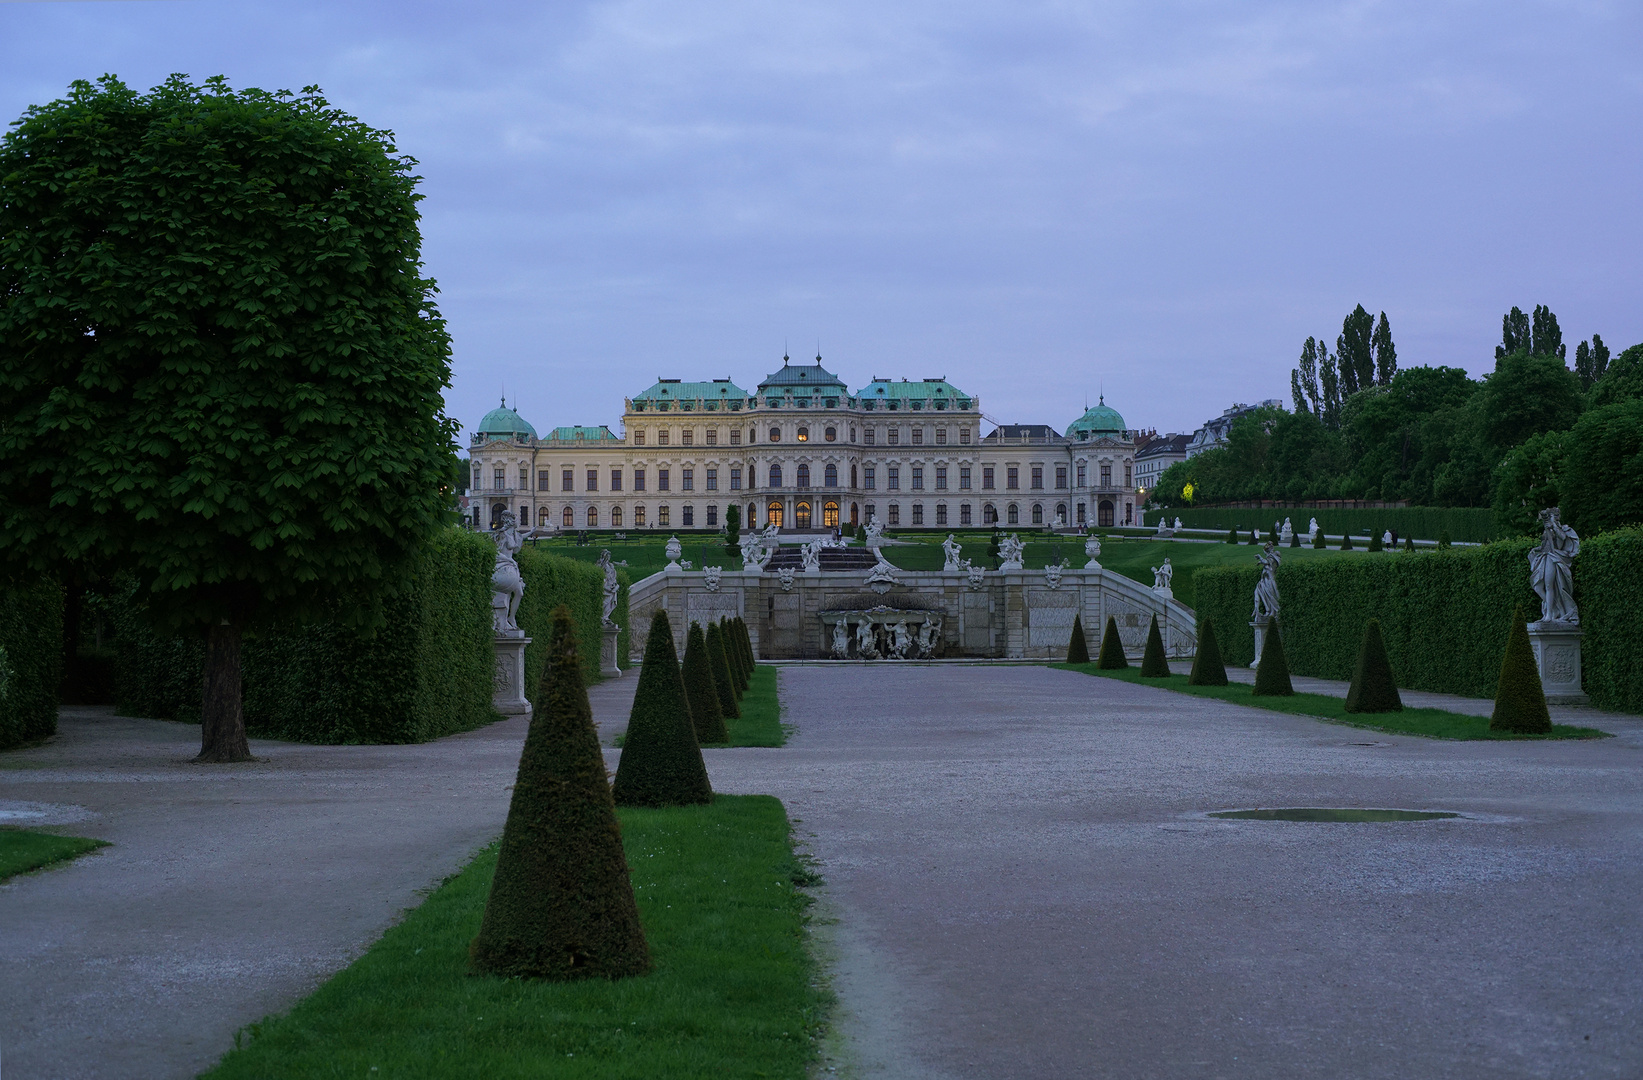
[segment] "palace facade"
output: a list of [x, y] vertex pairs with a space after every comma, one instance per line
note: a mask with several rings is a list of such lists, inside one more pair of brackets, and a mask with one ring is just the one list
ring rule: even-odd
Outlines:
[[694, 383], [665, 378], [625, 402], [620, 435], [605, 426], [560, 426], [543, 435], [505, 404], [486, 415], [472, 436], [467, 510], [475, 527], [491, 525], [511, 508], [520, 523], [538, 530], [697, 530], [722, 528], [727, 507], [737, 505], [743, 526], [806, 530], [856, 527], [876, 516], [889, 528], [1126, 526], [1136, 519], [1135, 435], [1115, 410], [1098, 403], [1060, 433], [1046, 425], [986, 425], [978, 398], [937, 377], [914, 381], [877, 378], [853, 392], [816, 357], [815, 364], [784, 364], [749, 393], [726, 378]]

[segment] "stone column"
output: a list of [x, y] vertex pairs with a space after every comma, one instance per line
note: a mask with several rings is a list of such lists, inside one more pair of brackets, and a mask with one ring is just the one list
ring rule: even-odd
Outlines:
[[495, 668], [493, 682], [493, 707], [504, 716], [528, 715], [531, 707], [525, 690], [525, 648], [533, 640], [521, 635], [498, 635], [494, 637], [495, 657]]
[[1589, 702], [1582, 689], [1581, 627], [1576, 623], [1544, 620], [1529, 624], [1527, 628], [1547, 703], [1561, 705], [1582, 705]]

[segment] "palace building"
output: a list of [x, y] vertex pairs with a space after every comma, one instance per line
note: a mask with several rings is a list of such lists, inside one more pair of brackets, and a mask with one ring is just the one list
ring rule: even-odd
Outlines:
[[856, 527], [875, 516], [890, 528], [1123, 526], [1136, 522], [1135, 434], [1105, 402], [1089, 409], [1061, 433], [1046, 425], [988, 425], [978, 398], [937, 377], [915, 381], [877, 378], [853, 392], [817, 358], [814, 365], [785, 363], [749, 393], [728, 379], [692, 382], [664, 378], [625, 402], [620, 435], [606, 426], [560, 426], [543, 435], [505, 404], [487, 414], [472, 435], [467, 511], [476, 528], [495, 523], [511, 508], [521, 525], [540, 530], [701, 530], [722, 528], [726, 507], [736, 505], [745, 526], [808, 530]]

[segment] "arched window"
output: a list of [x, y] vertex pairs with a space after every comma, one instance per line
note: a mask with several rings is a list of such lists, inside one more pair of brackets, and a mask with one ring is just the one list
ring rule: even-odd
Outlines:
[[491, 513], [491, 528], [498, 528], [501, 526], [502, 516], [507, 510], [506, 504], [501, 503], [492, 504]]
[[810, 470], [808, 464], [801, 464], [797, 466], [796, 475], [796, 485], [802, 488], [810, 486]]
[[795, 505], [795, 528], [802, 529], [809, 529], [811, 522], [811, 505], [807, 502], [801, 501]]
[[858, 485], [857, 466], [853, 463], [850, 467], [850, 485], [854, 490]]
[[831, 528], [835, 528], [839, 526], [839, 505], [835, 502], [826, 502], [823, 507], [823, 518], [822, 523], [824, 527]]
[[635, 507], [634, 516], [634, 523], [636, 527], [643, 527], [646, 523], [646, 514], [644, 505], [639, 505]]
[[612, 528], [619, 528], [623, 526], [623, 512], [622, 507], [618, 505], [612, 508], [610, 518]]
[[1056, 523], [1058, 526], [1065, 525], [1067, 521], [1067, 505], [1064, 503], [1058, 503], [1055, 509], [1056, 517]]
[[998, 522], [998, 516], [995, 505], [989, 503], [983, 505], [983, 525], [996, 525]]
[[859, 505], [853, 502], [850, 506], [850, 523], [853, 528], [859, 525]]
[[750, 503], [747, 505], [746, 516], [747, 528], [751, 529], [756, 528], [757, 519], [756, 514], [757, 508], [756, 503]]
[[837, 429], [834, 427], [828, 427], [824, 429], [824, 439], [828, 442], [834, 442], [837, 438]]
[[551, 526], [551, 513], [549, 508], [544, 506], [539, 508], [538, 513], [538, 525], [541, 527], [547, 527]]
[[1112, 527], [1114, 523], [1114, 504], [1109, 500], [1103, 500], [1098, 504], [1097, 513], [1097, 522], [1099, 527]]
[[824, 482], [826, 487], [835, 489], [838, 485], [838, 467], [834, 464], [827, 464], [825, 467]]
[[1017, 504], [1008, 504], [1007, 511], [1007, 523], [1014, 525], [1020, 523], [1020, 513]]
[[783, 523], [783, 505], [778, 501], [771, 501], [767, 507], [767, 525], [772, 525], [777, 527], [781, 527]]
[[809, 430], [807, 426], [802, 426], [797, 429], [797, 441], [804, 442], [808, 441], [809, 435]]
[[772, 464], [769, 469], [769, 482], [768, 486], [779, 489], [782, 485], [782, 467], [778, 464]]
[[773, 443], [780, 441], [780, 428], [777, 426], [773, 426], [769, 428], [769, 441]]
[[586, 512], [586, 523], [589, 528], [597, 527], [599, 520], [599, 513], [596, 507], [590, 506]]
[[574, 509], [567, 505], [562, 512], [561, 520], [563, 528], [573, 528], [575, 523], [574, 516]]

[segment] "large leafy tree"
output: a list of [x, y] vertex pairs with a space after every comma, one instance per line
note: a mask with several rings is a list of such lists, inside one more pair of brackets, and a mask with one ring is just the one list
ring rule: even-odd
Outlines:
[[263, 620], [340, 606], [368, 621], [424, 539], [446, 519], [454, 424], [443, 415], [442, 389], [449, 384], [449, 341], [421, 268], [414, 161], [398, 154], [390, 136], [334, 109], [311, 87], [299, 95], [232, 89], [219, 77], [197, 86], [178, 75], [144, 95], [111, 78], [74, 84], [67, 98], [29, 109], [0, 143], [0, 560], [15, 573], [59, 573], [79, 564], [121, 568], [133, 574], [157, 623], [205, 635], [202, 761], [249, 757], [240, 709], [239, 650], [243, 633]]

